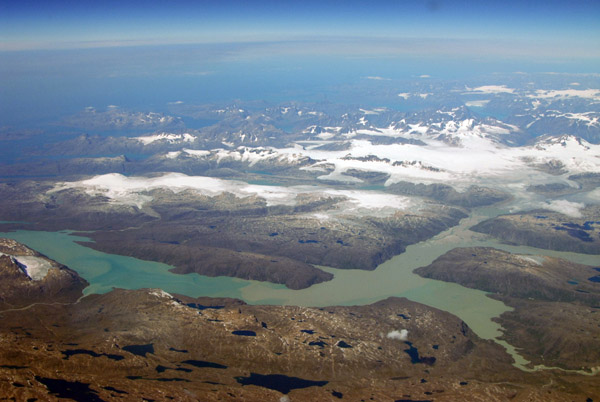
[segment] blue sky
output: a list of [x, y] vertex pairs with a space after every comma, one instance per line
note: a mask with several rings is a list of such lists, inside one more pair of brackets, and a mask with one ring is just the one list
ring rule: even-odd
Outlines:
[[143, 0], [0, 0], [0, 125], [29, 123], [37, 119], [51, 119], [92, 106], [101, 107], [112, 104], [145, 110], [164, 107], [169, 101], [208, 102], [230, 99], [301, 99], [322, 100], [326, 92], [331, 96], [344, 86], [365, 85], [365, 77], [380, 76], [395, 79], [414, 79], [423, 74], [438, 78], [457, 79], [485, 73], [524, 71], [539, 72], [598, 73], [600, 69], [600, 0], [541, 1], [493, 0], [300, 0], [211, 0]]
[[[530, 54], [536, 48], [542, 53], [558, 55], [566, 51], [566, 56], [597, 57], [600, 52], [600, 0], [547, 1], [483, 0], [417, 0], [413, 1], [393, 0], [304, 0], [300, 1], [272, 0], [248, 1], [230, 0], [197, 1], [179, 0], [164, 1], [14, 0], [0, 0], [0, 50], [44, 49], [189, 43], [210, 43], [297, 40], [338, 40], [351, 38], [384, 42], [429, 39], [456, 40], [456, 46], [464, 46], [465, 41], [471, 41], [477, 47], [471, 51], [482, 51], [491, 44], [509, 52]], [[373, 49], [370, 44], [363, 50]]]

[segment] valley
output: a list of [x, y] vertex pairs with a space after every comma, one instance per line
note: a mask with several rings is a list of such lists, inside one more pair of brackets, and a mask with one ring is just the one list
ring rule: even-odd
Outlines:
[[[187, 400], [279, 399], [281, 395], [303, 400], [356, 399], [400, 400], [425, 397], [446, 400], [475, 397], [497, 400], [512, 398], [544, 399], [549, 396], [562, 399], [596, 394], [598, 387], [593, 377], [547, 371], [526, 373], [512, 366], [511, 360], [499, 344], [481, 339], [462, 321], [449, 313], [401, 298], [389, 298], [367, 306], [337, 307], [251, 306], [239, 300], [224, 298], [194, 298], [165, 292], [159, 289], [115, 290], [83, 297], [68, 290], [82, 280], [75, 275], [61, 286], [56, 295], [64, 302], [38, 302], [21, 308], [1, 306], [0, 353], [2, 357], [0, 390], [5, 397], [23, 399], [52, 397], [100, 401], [118, 398], [156, 398]], [[25, 279], [25, 272], [16, 273], [18, 255], [8, 262], [1, 258], [0, 273], [5, 284]], [[22, 287], [10, 302], [25, 301], [41, 291], [25, 291]], [[10, 240], [1, 240], [14, 254], [15, 246], [29, 254], [35, 252]], [[35, 281], [48, 281], [49, 274]], [[21, 278], [8, 279], [7, 274]]]
[[0, 167], [0, 235], [31, 247], [3, 240], [1, 301], [3, 374], [2, 393], [18, 399], [39, 398], [46, 392], [79, 400], [106, 400], [120, 397], [194, 400], [200, 395], [217, 400], [290, 398], [304, 400], [342, 399], [407, 400], [548, 400], [583, 400], [597, 394], [599, 281], [595, 270], [600, 266], [600, 132], [597, 79], [586, 77], [587, 87], [565, 83], [566, 77], [514, 76], [485, 83], [434, 82], [387, 89], [383, 100], [393, 96], [397, 107], [295, 101], [282, 103], [247, 101], [201, 104], [174, 102], [161, 111], [131, 110], [112, 105], [104, 109], [90, 107], [54, 122], [52, 140], [27, 147], [45, 131], [0, 131], [0, 140], [15, 151]]

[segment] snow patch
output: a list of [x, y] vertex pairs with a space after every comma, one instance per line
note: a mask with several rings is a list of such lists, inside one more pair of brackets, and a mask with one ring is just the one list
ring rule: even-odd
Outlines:
[[48, 272], [53, 266], [51, 262], [43, 258], [34, 256], [13, 256], [12, 258], [23, 268], [28, 277], [36, 281], [43, 280], [46, 276]]
[[132, 138], [146, 145], [159, 141], [164, 142], [171, 144], [183, 142], [193, 142], [196, 138], [196, 137], [188, 133], [181, 134], [163, 133], [153, 135], [149, 136], [144, 136], [136, 137]]
[[203, 157], [207, 156], [211, 154], [211, 151], [203, 150], [196, 150], [188, 149], [184, 148], [182, 151], [188, 155], [194, 156], [197, 157]]
[[336, 135], [332, 133], [323, 132], [315, 136], [317, 137], [324, 140], [328, 140], [335, 137]]
[[599, 126], [600, 124], [598, 116], [594, 117], [590, 116], [592, 114], [596, 112], [586, 112], [584, 113], [567, 113], [556, 116], [559, 117], [564, 117], [568, 119], [580, 121], [584, 122], [588, 127], [595, 126]]
[[515, 89], [509, 88], [505, 85], [485, 85], [480, 87], [471, 88], [467, 87], [466, 89], [468, 93], [493, 94], [506, 93], [514, 93]]
[[166, 155], [165, 153], [165, 158], [170, 159], [174, 159], [181, 155], [183, 153], [180, 151], [174, 151], [170, 152], [169, 151]]
[[405, 210], [410, 208], [413, 204], [411, 198], [402, 196], [384, 193], [364, 191], [354, 190], [332, 190], [325, 190], [324, 194], [335, 196], [341, 196], [348, 199], [345, 211], [350, 211], [356, 209], [382, 209], [389, 208], [397, 210]]
[[161, 289], [150, 289], [149, 292], [149, 294], [157, 297], [163, 299], [173, 299], [173, 296], [170, 294]]
[[366, 115], [378, 115], [382, 112], [384, 112], [388, 109], [384, 108], [375, 108], [371, 110], [370, 110], [359, 108], [359, 111]]
[[566, 90], [537, 90], [535, 94], [529, 95], [527, 97], [534, 98], [544, 99], [555, 98], [562, 98], [577, 97], [589, 99], [600, 100], [600, 89], [587, 89], [585, 90], [569, 89]]
[[540, 266], [543, 264], [544, 258], [543, 256], [534, 256], [518, 255], [514, 255], [516, 258], [525, 262], [532, 263]]
[[489, 100], [473, 100], [471, 101], [464, 102], [467, 107], [484, 107], [491, 101]]

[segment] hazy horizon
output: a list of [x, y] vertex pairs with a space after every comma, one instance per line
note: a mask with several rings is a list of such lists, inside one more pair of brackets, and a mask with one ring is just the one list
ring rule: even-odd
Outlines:
[[34, 1], [0, 2], [0, 119], [3, 125], [31, 124], [75, 112], [87, 106], [102, 107], [112, 104], [130, 108], [161, 109], [167, 102], [182, 101], [212, 102], [230, 99], [259, 100], [331, 100], [327, 93], [372, 77], [393, 80], [417, 80], [424, 75], [434, 79], [459, 79], [494, 73], [530, 72], [593, 73], [600, 71], [600, 4], [593, 1], [472, 2], [468, 1], [313, 1], [293, 2], [259, 1], [245, 2], [233, 0], [219, 2], [161, 1], [78, 2]]

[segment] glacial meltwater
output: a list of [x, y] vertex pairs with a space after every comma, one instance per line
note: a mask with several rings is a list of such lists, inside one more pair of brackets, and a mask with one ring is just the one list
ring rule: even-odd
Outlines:
[[359, 305], [372, 303], [391, 296], [404, 297], [452, 313], [467, 323], [476, 334], [485, 339], [492, 339], [504, 346], [522, 369], [528, 362], [518, 355], [512, 346], [496, 339], [501, 334], [500, 325], [491, 320], [510, 309], [501, 302], [487, 297], [484, 292], [467, 288], [457, 284], [423, 278], [413, 273], [413, 269], [428, 265], [440, 256], [456, 247], [492, 247], [519, 254], [545, 255], [562, 258], [583, 264], [597, 265], [598, 256], [506, 245], [486, 235], [467, 230], [478, 222], [503, 212], [494, 208], [482, 208], [474, 211], [471, 216], [462, 220], [459, 225], [449, 229], [428, 240], [407, 247], [405, 252], [383, 263], [375, 271], [349, 270], [319, 267], [335, 275], [334, 279], [302, 290], [292, 290], [282, 285], [225, 277], [208, 277], [195, 274], [180, 275], [169, 272], [170, 266], [160, 263], [140, 260], [135, 258], [103, 253], [81, 245], [76, 242], [90, 240], [66, 231], [56, 232], [28, 231], [21, 230], [14, 232], [0, 233], [0, 237], [12, 238], [75, 270], [91, 284], [83, 291], [86, 295], [94, 293], [104, 293], [116, 288], [132, 289], [149, 288], [160, 288], [168, 292], [183, 294], [194, 297], [202, 296], [239, 298], [251, 304], [297, 305], [304, 306]]

